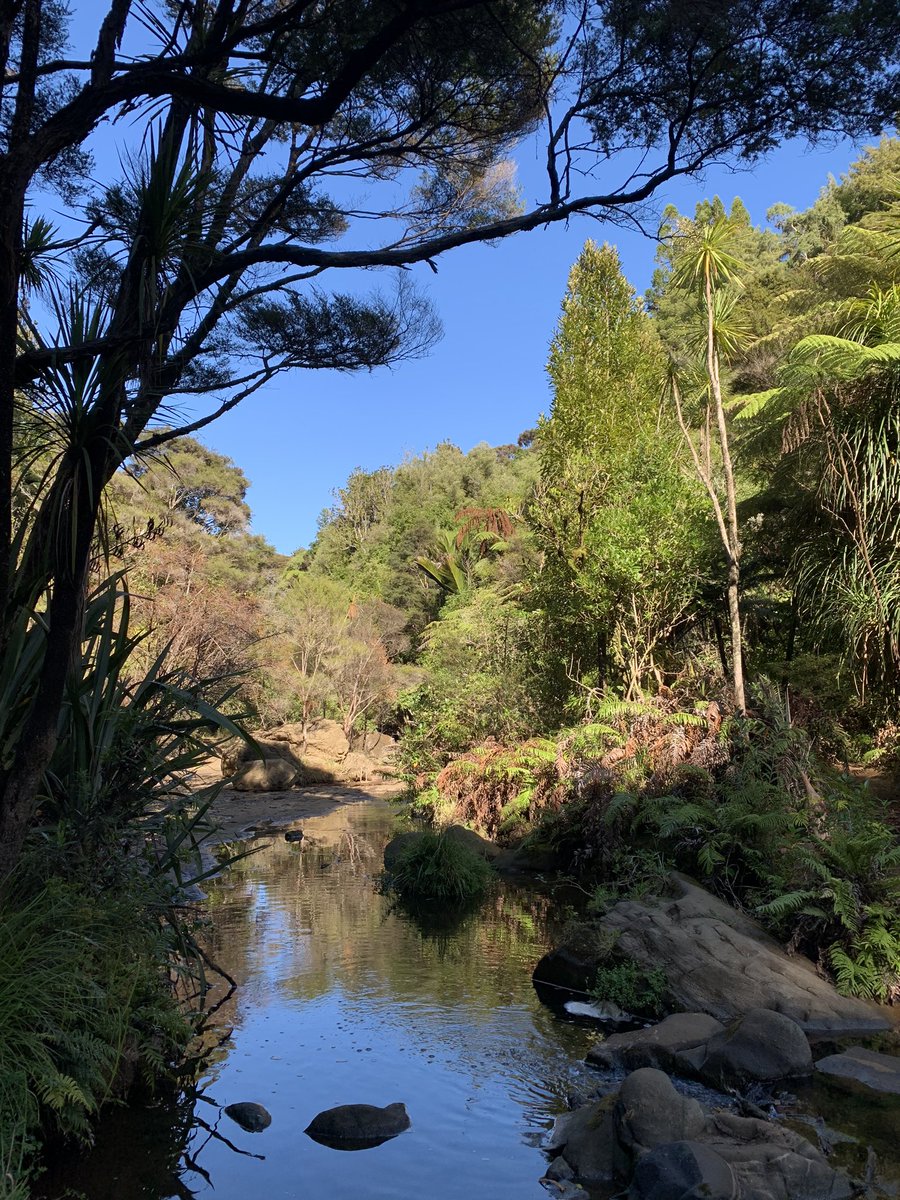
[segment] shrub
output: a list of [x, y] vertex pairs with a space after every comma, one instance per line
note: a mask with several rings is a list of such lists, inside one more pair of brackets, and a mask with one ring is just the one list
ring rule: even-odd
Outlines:
[[590, 996], [595, 1003], [614, 1003], [631, 1014], [650, 1017], [663, 1016], [667, 983], [664, 971], [660, 968], [645, 970], [630, 958], [607, 965], [602, 965], [598, 968]]
[[427, 832], [403, 854], [385, 882], [386, 888], [407, 903], [437, 903], [461, 907], [480, 899], [486, 891], [493, 877], [491, 869], [485, 860], [468, 847], [443, 833]]

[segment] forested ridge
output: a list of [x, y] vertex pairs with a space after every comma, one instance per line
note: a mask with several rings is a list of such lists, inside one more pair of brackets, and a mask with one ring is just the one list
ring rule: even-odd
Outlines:
[[[304, 733], [320, 717], [394, 736], [413, 811], [438, 825], [455, 819], [509, 844], [520, 842], [585, 878], [598, 908], [684, 868], [757, 916], [847, 991], [886, 1002], [900, 994], [900, 927], [894, 818], [849, 770], [890, 773], [898, 741], [897, 383], [900, 360], [900, 143], [885, 137], [803, 213], [775, 204], [763, 229], [716, 199], [663, 218], [654, 286], [638, 298], [610, 245], [585, 244], [549, 340], [550, 411], [501, 447], [440, 445], [400, 463], [353, 471], [322, 516], [314, 543], [285, 558], [252, 529], [243, 469], [203, 445], [206, 427], [286, 372], [370, 370], [427, 354], [441, 331], [435, 304], [414, 282], [444, 254], [588, 214], [615, 225], [645, 218], [670, 182], [722, 161], [749, 167], [786, 139], [877, 138], [896, 118], [900, 15], [893, 0], [779, 0], [621, 4], [595, 0], [208, 0], [159, 4], [114, 0], [94, 23], [53, 0], [8, 0], [0, 16], [0, 1198], [25, 1200], [46, 1151], [90, 1138], [104, 1104], [191, 1078], [216, 966], [205, 947], [193, 889], [223, 868], [204, 855], [222, 783], [197, 788], [197, 771], [226, 745], [257, 754], [255, 735], [287, 721]], [[535, 196], [518, 188], [515, 157], [526, 144], [544, 167]]]

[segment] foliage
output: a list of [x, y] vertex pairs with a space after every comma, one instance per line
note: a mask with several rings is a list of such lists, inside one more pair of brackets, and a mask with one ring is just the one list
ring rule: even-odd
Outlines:
[[447, 905], [461, 907], [481, 899], [493, 878], [491, 868], [485, 860], [469, 847], [445, 833], [425, 832], [413, 845], [404, 852], [385, 880], [385, 889], [396, 894], [403, 902]]
[[702, 540], [696, 494], [679, 463], [678, 432], [671, 418], [659, 407], [664, 368], [660, 344], [632, 289], [623, 278], [615, 250], [588, 242], [572, 270], [547, 370], [554, 390], [551, 417], [541, 421], [537, 435], [541, 477], [526, 511], [539, 553], [530, 578], [529, 603], [542, 609], [562, 660], [571, 660], [569, 674], [638, 698], [667, 665], [667, 649], [686, 618], [700, 568]]
[[[206, 990], [206, 961], [194, 938], [193, 918], [185, 905], [186, 889], [209, 873], [201, 862], [200, 841], [210, 830], [209, 805], [219, 787], [191, 792], [188, 780], [220, 734], [244, 736], [238, 725], [205, 698], [204, 691], [222, 697], [221, 681], [191, 681], [159, 655], [144, 676], [132, 677], [134, 651], [146, 634], [129, 632], [130, 599], [119, 575], [102, 582], [87, 603], [78, 673], [70, 676], [55, 751], [41, 788], [40, 822], [31, 830], [25, 853], [0, 902], [0, 956], [4, 972], [0, 986], [0, 1130], [12, 1140], [0, 1145], [0, 1157], [21, 1156], [25, 1172], [38, 1139], [53, 1132], [90, 1138], [90, 1122], [106, 1099], [123, 1093], [137, 1075], [150, 1085], [180, 1057]], [[4, 680], [6, 735], [21, 715], [15, 691], [40, 659], [36, 644], [46, 633], [36, 620], [15, 643], [17, 672]]]
[[163, 895], [150, 884], [132, 881], [128, 889], [94, 894], [82, 887], [53, 880], [27, 899], [4, 897], [0, 911], [0, 1162], [21, 1162], [13, 1177], [25, 1186], [28, 1160], [40, 1137], [57, 1134], [89, 1140], [92, 1120], [105, 1100], [122, 1094], [128, 1081], [141, 1076], [150, 1084], [180, 1055], [190, 1031], [185, 1017], [161, 983], [159, 969], [166, 956], [165, 941], [153, 914]]
[[424, 650], [419, 659], [425, 679], [401, 697], [406, 723], [402, 745], [402, 762], [406, 771], [413, 779], [439, 770], [450, 756], [489, 739], [503, 743], [524, 737], [544, 723], [540, 670], [544, 660], [540, 620], [495, 586], [485, 585], [468, 597], [451, 600], [445, 606], [439, 619], [426, 629]]
[[522, 828], [528, 828], [545, 809], [559, 804], [565, 792], [560, 779], [556, 741], [535, 738], [510, 748], [494, 744], [488, 744], [452, 761], [438, 774], [435, 784], [436, 791], [453, 820], [473, 824], [490, 837], [513, 835]]
[[613, 1003], [629, 1013], [646, 1017], [660, 1018], [664, 1013], [667, 982], [665, 973], [661, 968], [643, 969], [631, 959], [599, 966], [590, 993], [591, 999], [597, 1003]]

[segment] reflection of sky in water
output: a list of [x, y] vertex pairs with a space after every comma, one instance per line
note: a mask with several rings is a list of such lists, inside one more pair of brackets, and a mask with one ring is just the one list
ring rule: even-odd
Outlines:
[[[331, 1200], [395, 1200], [399, 1198], [537, 1200], [547, 1195], [537, 1181], [546, 1163], [538, 1147], [562, 1103], [566, 1082], [592, 1037], [582, 1029], [559, 1021], [536, 1000], [529, 973], [551, 939], [548, 897], [502, 884], [497, 896], [453, 933], [427, 936], [376, 893], [373, 882], [395, 818], [387, 805], [353, 803], [304, 823], [306, 849], [277, 840], [237, 866], [211, 899], [211, 954], [241, 985], [219, 1014], [233, 1033], [208, 1070], [195, 1114], [235, 1147], [197, 1126], [189, 1136], [187, 1168], [176, 1174], [180, 1141], [171, 1134], [164, 1147], [148, 1112], [118, 1114], [89, 1162], [70, 1170], [64, 1182], [82, 1190], [87, 1200], [156, 1200], [193, 1195], [224, 1200], [327, 1197]], [[383, 1104], [404, 1101], [413, 1123], [410, 1131], [373, 1149], [346, 1154], [315, 1143], [302, 1132], [319, 1110], [346, 1103]], [[216, 1107], [251, 1100], [268, 1108], [273, 1124], [261, 1134], [245, 1133]]]

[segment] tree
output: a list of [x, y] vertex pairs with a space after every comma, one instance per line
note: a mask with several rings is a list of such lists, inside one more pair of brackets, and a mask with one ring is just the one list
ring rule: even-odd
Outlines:
[[263, 643], [267, 651], [274, 644], [275, 654], [265, 654], [273, 674], [284, 674], [284, 666], [290, 664], [283, 685], [286, 696], [282, 718], [292, 711], [299, 717], [304, 732], [311, 721], [323, 712], [334, 693], [332, 675], [345, 632], [350, 595], [341, 584], [306, 572], [290, 572], [271, 600], [269, 619], [272, 642]]
[[861, 698], [873, 689], [893, 707], [900, 670], [900, 559], [897, 536], [900, 513], [900, 420], [897, 403], [900, 380], [900, 283], [885, 290], [874, 284], [868, 294], [832, 307], [827, 328], [798, 339], [784, 363], [777, 387], [742, 398], [741, 418], [754, 426], [768, 428], [776, 435], [780, 450], [767, 482], [789, 508], [793, 549], [789, 569], [799, 601], [819, 635], [838, 647], [841, 659], [851, 667]]
[[[84, 595], [104, 487], [127, 458], [204, 427], [281, 371], [298, 368], [366, 369], [424, 351], [437, 333], [427, 307], [406, 284], [368, 301], [321, 287], [329, 274], [429, 262], [455, 246], [530, 229], [583, 212], [629, 214], [665, 182], [731, 152], [748, 161], [786, 135], [877, 128], [898, 108], [893, 69], [900, 19], [892, 0], [806, 0], [786, 8], [780, 1], [676, 4], [627, 6], [536, 0], [293, 0], [281, 5], [258, 0], [180, 0], [159, 10], [112, 0], [88, 60], [65, 58], [66, 11], [60, 0], [8, 0], [0, 20], [0, 590], [6, 634], [40, 607], [47, 642], [35, 691], [0, 769], [0, 875], [16, 862], [53, 749], [67, 673], [78, 650]], [[20, 395], [44, 414], [55, 466], [24, 530], [12, 523], [15, 409]], [[140, 127], [122, 179], [88, 192], [90, 137], [99, 124], [128, 112]], [[540, 126], [546, 133], [547, 192], [535, 207], [520, 209], [505, 163], [515, 139]], [[33, 209], [42, 183], [60, 188], [80, 219], [58, 235]], [[621, 180], [578, 194], [574, 185], [614, 150], [625, 150]], [[159, 429], [160, 415], [190, 400], [208, 408], [176, 428]], [[50, 322], [23, 304], [26, 289], [47, 285]], [[361, 178], [384, 194], [360, 212], [351, 182]], [[637, 175], [630, 149], [645, 155]]]
[[695, 588], [697, 569], [697, 512], [695, 496], [681, 469], [678, 430], [659, 404], [665, 359], [655, 329], [622, 273], [615, 249], [588, 242], [572, 269], [547, 369], [554, 392], [550, 418], [542, 420], [537, 438], [541, 475], [527, 511], [541, 557], [532, 581], [532, 601], [545, 611], [561, 657], [570, 661], [569, 673], [579, 680], [590, 677], [600, 688], [613, 683], [635, 699], [654, 672], [659, 649], [683, 621]]

